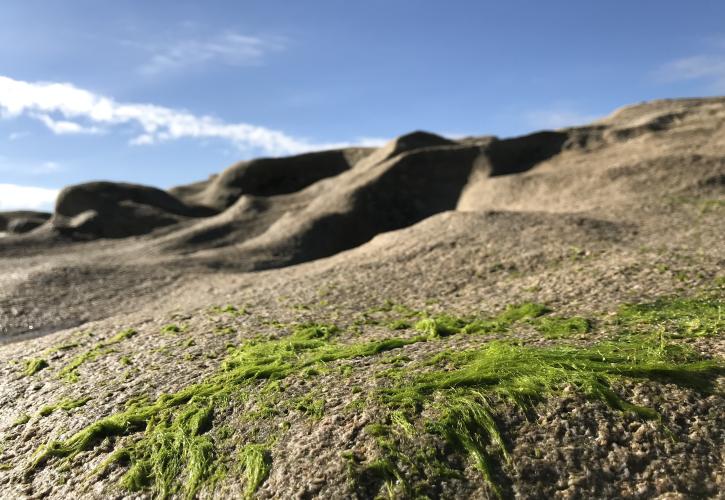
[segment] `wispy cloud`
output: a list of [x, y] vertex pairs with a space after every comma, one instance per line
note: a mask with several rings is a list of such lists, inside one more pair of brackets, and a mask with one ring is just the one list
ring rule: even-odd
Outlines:
[[103, 133], [103, 130], [97, 127], [90, 127], [84, 126], [75, 122], [64, 120], [56, 120], [45, 114], [34, 115], [34, 117], [41, 121], [48, 128], [56, 134], [60, 135], [67, 134], [94, 134]]
[[232, 66], [257, 65], [261, 63], [268, 54], [286, 48], [284, 39], [277, 37], [265, 37], [245, 35], [233, 32], [226, 32], [214, 36], [203, 38], [195, 38], [185, 37], [180, 40], [169, 43], [149, 43], [125, 42], [151, 54], [150, 59], [138, 68], [141, 73], [147, 75], [156, 75], [172, 71], [176, 71], [186, 68], [197, 67], [214, 63]]
[[37, 119], [56, 134], [107, 132], [111, 129], [124, 127], [135, 132], [130, 144], [143, 145], [188, 138], [195, 139], [218, 139], [227, 141], [242, 151], [277, 155], [348, 146], [352, 143], [316, 143], [300, 138], [295, 138], [280, 131], [245, 123], [229, 123], [209, 115], [196, 115], [190, 112], [146, 103], [120, 103], [110, 98], [75, 86], [69, 83], [39, 82], [28, 82], [0, 76], [0, 116], [7, 118], [26, 116]]
[[60, 190], [31, 186], [25, 186], [13, 184], [6, 184], [0, 183], [0, 210], [30, 209], [35, 210], [51, 210]]
[[527, 112], [524, 117], [527, 125], [535, 129], [555, 129], [572, 126], [585, 124], [595, 120], [600, 117], [592, 114], [579, 111], [568, 105], [558, 105], [550, 108], [534, 110]]
[[656, 73], [656, 77], [661, 81], [666, 82], [689, 81], [699, 81], [705, 84], [711, 91], [721, 93], [725, 92], [725, 52], [720, 53], [714, 53], [697, 55], [676, 59], [667, 63], [660, 67]]

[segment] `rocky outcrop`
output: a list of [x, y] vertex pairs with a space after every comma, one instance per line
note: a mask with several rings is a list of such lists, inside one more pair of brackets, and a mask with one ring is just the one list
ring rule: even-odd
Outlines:
[[340, 174], [348, 169], [372, 150], [364, 148], [343, 149], [317, 152], [282, 158], [264, 158], [241, 162], [234, 165], [206, 181], [170, 189], [170, 193], [190, 204], [210, 207], [216, 210], [223, 210], [231, 206], [243, 195], [262, 196], [274, 196], [298, 191], [322, 179]]
[[29, 232], [45, 223], [52, 215], [46, 212], [26, 211], [11, 211], [9, 212], [0, 212], [0, 232], [7, 232], [11, 234], [21, 234]]
[[62, 233], [95, 237], [119, 238], [149, 233], [155, 229], [177, 223], [188, 218], [207, 216], [215, 213], [212, 209], [187, 205], [172, 195], [159, 189], [135, 184], [103, 182], [92, 182], [65, 188], [59, 195], [52, 221], [53, 227]]

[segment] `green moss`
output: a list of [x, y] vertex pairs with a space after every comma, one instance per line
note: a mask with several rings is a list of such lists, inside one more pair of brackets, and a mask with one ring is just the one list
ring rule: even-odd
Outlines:
[[124, 341], [136, 335], [136, 331], [132, 329], [127, 329], [120, 332], [106, 341], [98, 343], [90, 349], [75, 357], [58, 372], [58, 378], [62, 378], [69, 382], [73, 383], [79, 380], [77, 369], [84, 364], [95, 360], [113, 351], [111, 347]]
[[26, 414], [22, 414], [13, 422], [11, 426], [14, 427], [24, 425], [29, 422], [31, 418], [30, 416]]
[[41, 408], [39, 415], [43, 417], [49, 416], [57, 410], [62, 410], [69, 411], [76, 408], [84, 406], [91, 398], [85, 397], [86, 398], [72, 399], [64, 399], [58, 402], [51, 405], [47, 405]]
[[408, 329], [412, 326], [410, 322], [406, 320], [398, 319], [388, 323], [387, 327], [392, 330], [401, 330]]
[[443, 337], [460, 333], [503, 333], [516, 323], [523, 320], [537, 318], [550, 311], [546, 306], [535, 303], [524, 303], [524, 304], [508, 306], [501, 314], [491, 318], [466, 318], [443, 314], [424, 318], [415, 324], [415, 329], [431, 338]]
[[365, 426], [364, 431], [368, 434], [375, 437], [386, 436], [389, 432], [389, 426], [379, 423], [373, 423]]
[[587, 319], [579, 316], [567, 318], [565, 317], [545, 317], [539, 318], [533, 322], [536, 329], [543, 334], [546, 339], [553, 339], [566, 338], [575, 335], [580, 335], [591, 331], [591, 322]]
[[215, 306], [209, 309], [209, 312], [213, 314], [225, 314], [229, 315], [233, 317], [238, 317], [250, 314], [245, 307], [238, 307], [228, 304], [224, 306]]
[[36, 374], [49, 366], [48, 362], [44, 359], [40, 358], [26, 360], [25, 365], [23, 372], [24, 376], [32, 376]]
[[[219, 465], [213, 442], [206, 433], [211, 424], [212, 408], [220, 408], [234, 395], [252, 388], [259, 380], [277, 381], [321, 363], [377, 354], [425, 340], [422, 336], [411, 339], [393, 339], [355, 344], [339, 344], [326, 340], [337, 330], [329, 325], [306, 325], [296, 329], [291, 336], [277, 340], [265, 340], [251, 341], [229, 352], [219, 371], [202, 382], [187, 387], [175, 393], [161, 396], [154, 401], [130, 405], [126, 410], [104, 418], [92, 424], [65, 440], [52, 442], [41, 448], [35, 456], [31, 469], [39, 467], [52, 458], [71, 458], [81, 452], [92, 448], [107, 437], [133, 435], [141, 431], [146, 430], [134, 443], [113, 453], [106, 461], [100, 471], [117, 464], [128, 463], [129, 467], [122, 481], [122, 486], [133, 491], [150, 488], [159, 496], [194, 495], [202, 485], [218, 475]], [[314, 414], [319, 412], [320, 405], [313, 400], [308, 408]]]
[[184, 331], [184, 328], [176, 324], [167, 324], [162, 327], [160, 331], [162, 332], [160, 333], [172, 334], [179, 333]]
[[240, 454], [240, 459], [245, 479], [246, 485], [244, 495], [244, 499], [251, 499], [259, 488], [267, 478], [271, 470], [271, 455], [270, 450], [263, 445], [259, 444], [249, 444], [244, 446]]
[[[663, 380], [709, 392], [713, 378], [724, 373], [721, 361], [703, 359], [687, 348], [668, 342], [661, 330], [682, 323], [674, 311], [669, 319], [619, 317], [618, 325], [623, 334], [589, 347], [531, 347], [496, 340], [476, 349], [440, 352], [414, 362], [425, 370], [411, 370], [401, 356], [382, 359], [393, 365], [386, 373], [385, 387], [366, 400], [357, 398], [348, 411], [360, 411], [368, 404], [378, 404], [385, 418], [369, 429], [381, 453], [373, 462], [351, 464], [360, 482], [386, 488], [389, 494], [419, 495], [436, 493], [419, 486], [427, 481], [436, 481], [452, 470], [444, 463], [451, 451], [422, 450], [417, 454], [401, 453], [400, 442], [414, 448], [421, 433], [430, 433], [464, 455], [478, 469], [494, 493], [499, 491], [495, 479], [496, 460], [510, 460], [497, 422], [497, 405], [509, 402], [525, 408], [570, 386], [588, 397], [643, 418], [658, 418], [657, 413], [624, 400], [612, 387], [620, 379]], [[122, 484], [127, 490], [152, 490], [156, 496], [194, 496], [204, 488], [209, 492], [226, 467], [215, 443], [221, 435], [212, 431], [213, 409], [223, 408], [230, 401], [244, 401], [252, 411], [245, 413], [245, 422], [264, 421], [294, 408], [314, 417], [323, 415], [324, 403], [310, 395], [297, 400], [284, 397], [284, 378], [317, 375], [327, 363], [378, 354], [447, 335], [508, 330], [515, 322], [525, 321], [552, 334], [582, 330], [577, 318], [542, 317], [549, 309], [534, 303], [510, 307], [494, 318], [472, 319], [439, 314], [418, 329], [425, 334], [410, 339], [392, 338], [372, 342], [344, 343], [337, 339], [338, 329], [333, 325], [308, 323], [284, 326], [291, 332], [287, 337], [250, 340], [229, 350], [218, 371], [199, 382], [151, 401], [141, 400], [86, 427], [68, 439], [47, 444], [35, 455], [32, 470], [52, 459], [69, 459], [108, 438], [127, 436], [122, 447], [108, 457], [102, 468], [125, 466]], [[260, 442], [256, 426], [240, 457], [247, 480], [247, 495], [252, 496], [269, 472], [269, 451]]]
[[404, 433], [405, 435], [412, 436], [415, 434], [414, 428], [412, 424], [409, 420], [405, 412], [401, 411], [393, 411], [390, 416], [391, 424], [398, 429]]
[[331, 337], [339, 332], [339, 328], [335, 325], [310, 323], [303, 323], [305, 324], [296, 325], [293, 330], [292, 335], [295, 339], [308, 340], [318, 339], [321, 340], [329, 340]]
[[319, 398], [315, 398], [311, 395], [307, 395], [297, 400], [294, 405], [294, 409], [303, 413], [315, 419], [320, 419], [324, 415], [325, 401]]
[[123, 341], [131, 338], [136, 335], [137, 335], [137, 331], [133, 329], [125, 329], [109, 339], [109, 340], [101, 344], [105, 345], [103, 346], [108, 346], [112, 345], [117, 344]]
[[[380, 391], [383, 404], [392, 412], [404, 411], [406, 415], [419, 415], [427, 408], [437, 416], [423, 418], [422, 427], [443, 436], [450, 444], [466, 453], [496, 494], [500, 493], [493, 479], [492, 456], [487, 450], [494, 449], [506, 462], [510, 459], [501, 434], [496, 424], [495, 413], [490, 404], [491, 398], [511, 402], [524, 408], [567, 387], [574, 387], [591, 399], [603, 401], [611, 407], [649, 419], [658, 418], [658, 414], [652, 409], [635, 405], [621, 398], [612, 387], [612, 383], [623, 378], [658, 380], [672, 382], [705, 391], [712, 390], [712, 380], [725, 372], [721, 361], [701, 359], [688, 348], [671, 344], [663, 345], [658, 340], [648, 336], [605, 342], [586, 348], [560, 347], [527, 347], [496, 340], [480, 348], [449, 353], [437, 357], [440, 369], [407, 378], [393, 387]], [[414, 435], [412, 424], [406, 433]]]
[[423, 319], [416, 323], [414, 329], [424, 334], [429, 338], [443, 337], [459, 333], [468, 323], [466, 320], [448, 315], [439, 315], [432, 317]]
[[721, 335], [725, 330], [725, 305], [720, 298], [682, 298], [672, 297], [659, 299], [651, 303], [628, 305], [621, 307], [617, 315], [617, 323], [627, 331], [631, 333], [650, 333], [663, 328], [669, 337], [696, 337]]
[[123, 366], [129, 366], [133, 364], [131, 358], [127, 356], [123, 356], [119, 358], [119, 363]]
[[506, 310], [497, 317], [496, 320], [507, 323], [512, 323], [526, 319], [536, 318], [550, 312], [549, 308], [541, 304], [535, 303], [523, 303], [523, 304], [508, 306]]
[[80, 344], [73, 342], [69, 343], [66, 343], [54, 346], [44, 351], [45, 355], [49, 356], [56, 353], [72, 349], [78, 346]]

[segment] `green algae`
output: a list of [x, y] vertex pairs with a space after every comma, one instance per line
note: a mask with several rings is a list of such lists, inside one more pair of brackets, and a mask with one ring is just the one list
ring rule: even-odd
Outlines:
[[22, 373], [26, 376], [32, 376], [36, 374], [49, 366], [48, 362], [42, 358], [37, 358], [26, 360], [25, 367]]
[[318, 420], [324, 415], [325, 407], [325, 401], [320, 398], [316, 398], [312, 395], [306, 395], [295, 401], [293, 407], [297, 410], [308, 416]]
[[11, 427], [14, 427], [24, 425], [30, 421], [31, 417], [27, 414], [21, 414], [11, 425]]
[[271, 470], [271, 455], [270, 451], [265, 445], [259, 444], [246, 444], [243, 448], [240, 454], [240, 460], [246, 484], [244, 495], [244, 499], [251, 499], [259, 488], [267, 478]]
[[360, 326], [365, 325], [384, 325], [393, 330], [398, 330], [410, 328], [414, 322], [414, 319], [427, 316], [426, 312], [413, 309], [403, 304], [397, 303], [391, 300], [387, 300], [380, 305], [369, 308], [361, 313], [352, 324]]
[[[636, 379], [665, 381], [707, 392], [713, 390], [712, 381], [725, 370], [720, 360], [702, 360], [695, 352], [684, 346], [669, 344], [662, 346], [659, 341], [650, 337], [602, 342], [590, 347], [580, 348], [562, 346], [542, 347], [529, 347], [501, 341], [493, 341], [479, 348], [452, 352], [437, 356], [438, 369], [399, 381], [397, 385], [379, 391], [382, 403], [391, 413], [388, 419], [399, 421], [401, 412], [410, 424], [405, 433], [411, 435], [421, 432], [432, 432], [444, 438], [450, 445], [466, 454], [496, 496], [502, 493], [494, 478], [492, 448], [506, 462], [510, 461], [491, 401], [509, 402], [524, 409], [533, 407], [535, 403], [560, 392], [566, 387], [572, 387], [590, 399], [601, 401], [611, 407], [647, 419], [656, 419], [660, 417], [653, 409], [639, 406], [625, 400], [613, 388], [612, 383], [624, 379]], [[434, 417], [420, 417], [432, 411]]]
[[576, 316], [574, 317], [542, 317], [532, 322], [535, 328], [547, 339], [556, 339], [567, 338], [572, 336], [585, 334], [591, 331], [591, 321], [583, 317]]
[[[503, 494], [496, 480], [497, 461], [511, 461], [497, 418], [498, 404], [512, 404], [525, 409], [570, 387], [590, 398], [645, 419], [658, 419], [656, 411], [630, 403], [617, 394], [615, 382], [625, 379], [661, 380], [710, 392], [713, 378], [724, 373], [721, 361], [702, 359], [689, 348], [668, 342], [659, 332], [682, 329], [694, 319], [678, 317], [682, 308], [657, 306], [655, 311], [622, 309], [616, 321], [619, 335], [587, 347], [556, 346], [536, 347], [493, 340], [480, 348], [431, 354], [414, 365], [431, 369], [406, 372], [403, 357], [390, 357], [393, 367], [386, 371], [387, 387], [376, 392], [371, 402], [381, 406], [387, 417], [365, 429], [377, 444], [380, 456], [364, 464], [353, 455], [348, 456], [349, 468], [358, 484], [382, 485], [391, 497], [397, 493], [413, 496], [428, 493], [419, 485], [457, 474], [448, 464], [449, 451], [426, 448], [411, 456], [400, 451], [401, 442], [413, 447], [422, 433], [437, 436], [476, 466], [494, 496]], [[497, 316], [480, 318], [443, 315], [425, 317], [414, 326], [422, 335], [408, 339], [390, 338], [378, 341], [354, 343], [337, 342], [338, 328], [334, 325], [311, 323], [284, 325], [291, 335], [279, 338], [259, 338], [230, 349], [219, 370], [201, 382], [152, 400], [140, 400], [129, 405], [126, 410], [99, 420], [64, 441], [51, 442], [37, 452], [30, 467], [32, 471], [53, 458], [70, 460], [82, 451], [91, 449], [107, 437], [124, 437], [124, 446], [107, 457], [99, 473], [111, 467], [126, 467], [121, 486], [130, 491], [151, 490], [156, 497], [194, 497], [204, 488], [210, 492], [226, 471], [225, 460], [218, 452], [217, 433], [211, 432], [215, 411], [237, 399], [255, 398], [255, 409], [243, 417], [252, 422], [273, 418], [290, 407], [318, 419], [324, 411], [324, 402], [311, 396], [284, 401], [282, 381], [289, 376], [317, 376], [327, 362], [372, 356], [418, 342], [426, 342], [456, 334], [503, 332], [524, 321], [554, 339], [591, 330], [591, 323], [584, 318], [543, 316], [551, 311], [541, 304], [529, 303], [510, 307]], [[268, 476], [271, 466], [270, 451], [255, 438], [238, 453], [246, 484], [245, 497], [251, 498]], [[366, 404], [359, 398], [350, 410], [359, 412]], [[708, 313], [706, 324], [711, 325], [713, 315]]]
[[69, 343], [65, 343], [54, 346], [47, 349], [43, 353], [47, 356], [49, 356], [56, 353], [72, 349], [79, 346], [79, 344], [75, 342], [71, 342]]
[[162, 332], [160, 333], [171, 334], [180, 333], [184, 331], [184, 327], [180, 326], [177, 324], [167, 324], [162, 327], [160, 331]]
[[69, 411], [76, 408], [84, 406], [91, 398], [89, 397], [83, 397], [85, 398], [71, 399], [64, 399], [56, 403], [42, 407], [38, 414], [42, 417], [46, 417], [58, 410], [62, 410]]
[[152, 402], [140, 402], [129, 406], [126, 410], [99, 420], [65, 440], [48, 443], [37, 452], [30, 466], [31, 472], [52, 458], [71, 459], [81, 452], [92, 448], [105, 438], [135, 435], [145, 429], [144, 433], [131, 445], [114, 452], [99, 470], [99, 474], [114, 465], [128, 463], [128, 469], [120, 483], [126, 490], [135, 491], [148, 488], [161, 498], [182, 494], [192, 498], [202, 485], [215, 476], [219, 466], [213, 441], [207, 433], [213, 418], [213, 408], [223, 408], [233, 395], [250, 388], [255, 381], [278, 381], [317, 364], [364, 356], [370, 356], [425, 340], [422, 336], [411, 339], [392, 339], [356, 344], [338, 344], [328, 340], [338, 330], [334, 325], [306, 324], [296, 328], [291, 336], [279, 339], [251, 341], [230, 351], [219, 372], [200, 383], [189, 386], [175, 393], [162, 395]]
[[681, 298], [677, 297], [659, 298], [652, 303], [624, 305], [620, 308], [616, 318], [618, 325], [626, 331], [632, 333], [639, 333], [652, 332], [658, 328], [664, 328], [668, 337], [706, 337], [720, 335], [725, 331], [725, 305], [722, 299], [715, 297]]
[[251, 314], [245, 307], [237, 307], [230, 304], [222, 306], [214, 306], [209, 309], [209, 313], [216, 315], [222, 315], [226, 314], [232, 317], [239, 317]]
[[69, 382], [74, 383], [79, 380], [78, 368], [86, 363], [91, 362], [114, 351], [111, 347], [124, 341], [136, 335], [136, 331], [132, 329], [126, 329], [107, 340], [98, 343], [90, 349], [73, 358], [69, 363], [62, 367], [57, 376]]
[[550, 311], [545, 305], [534, 303], [525, 303], [510, 306], [497, 316], [480, 318], [460, 317], [447, 314], [441, 314], [424, 318], [415, 324], [414, 329], [431, 338], [444, 337], [461, 333], [477, 334], [502, 333], [506, 332], [515, 324], [521, 321], [538, 318]]
[[391, 330], [403, 330], [408, 329], [412, 327], [412, 325], [409, 320], [400, 319], [392, 321], [386, 325]]
[[459, 333], [469, 323], [464, 319], [449, 315], [438, 315], [434, 317], [425, 318], [419, 321], [414, 325], [414, 329], [424, 334], [429, 338], [443, 337]]

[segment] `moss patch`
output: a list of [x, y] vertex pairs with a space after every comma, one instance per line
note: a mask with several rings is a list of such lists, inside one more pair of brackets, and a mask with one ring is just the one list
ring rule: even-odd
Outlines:
[[545, 338], [550, 339], [555, 339], [566, 338], [577, 335], [581, 335], [587, 333], [591, 330], [591, 321], [582, 317], [542, 317], [532, 322], [537, 330], [542, 333]]
[[246, 444], [240, 453], [240, 459], [242, 471], [244, 475], [246, 485], [245, 489], [244, 498], [249, 499], [253, 498], [255, 493], [267, 478], [271, 470], [271, 455], [270, 451], [265, 445], [257, 444]]
[[22, 373], [26, 376], [32, 376], [36, 374], [49, 366], [48, 362], [44, 359], [40, 358], [30, 359], [25, 362], [25, 367]]
[[416, 323], [414, 328], [430, 338], [443, 337], [460, 333], [502, 333], [507, 331], [516, 323], [524, 320], [537, 318], [551, 311], [545, 305], [534, 303], [524, 303], [510, 306], [498, 315], [493, 317], [460, 317], [444, 314], [427, 317]]
[[84, 364], [95, 360], [111, 352], [111, 347], [124, 341], [132, 337], [138, 333], [132, 329], [128, 329], [120, 332], [116, 335], [105, 341], [97, 344], [87, 351], [75, 357], [58, 372], [58, 378], [62, 378], [72, 383], [79, 380], [77, 369]]
[[[414, 362], [402, 356], [382, 356], [377, 365], [392, 365], [379, 373], [382, 387], [365, 403], [377, 405], [384, 419], [367, 427], [365, 432], [377, 445], [378, 455], [367, 462], [351, 454], [346, 459], [357, 490], [384, 487], [389, 495], [436, 495], [428, 485], [459, 473], [465, 459], [478, 469], [493, 494], [502, 494], [496, 480], [497, 464], [510, 462], [503, 432], [497, 424], [499, 404], [530, 409], [535, 403], [571, 387], [591, 399], [647, 419], [658, 419], [656, 411], [633, 404], [615, 391], [616, 382], [627, 379], [666, 381], [708, 392], [714, 378], [724, 373], [722, 361], [705, 359], [669, 338], [694, 320], [680, 307], [664, 301], [655, 307], [627, 306], [621, 309], [608, 340], [582, 347], [556, 345], [537, 347], [497, 340], [469, 350], [437, 350]], [[420, 336], [353, 343], [340, 342], [336, 325], [317, 323], [303, 323], [283, 326], [291, 333], [285, 337], [258, 338], [230, 348], [219, 369], [202, 381], [152, 401], [140, 399], [128, 404], [125, 410], [97, 421], [65, 440], [52, 442], [41, 448], [30, 466], [31, 472], [53, 458], [70, 461], [79, 453], [93, 448], [107, 437], [123, 437], [121, 447], [107, 457], [99, 472], [115, 467], [126, 468], [120, 484], [129, 491], [149, 490], [159, 497], [194, 497], [203, 489], [213, 494], [214, 485], [229, 469], [229, 457], [236, 457], [244, 474], [248, 498], [265, 482], [271, 467], [269, 443], [258, 431], [269, 436], [269, 430], [256, 427], [259, 422], [270, 422], [292, 408], [314, 418], [322, 415], [325, 403], [310, 394], [300, 398], [286, 398], [284, 379], [314, 377], [330, 370], [325, 364], [354, 358], [373, 356], [419, 342], [444, 342], [449, 335], [506, 331], [525, 321], [553, 339], [586, 332], [593, 326], [586, 319], [543, 316], [550, 311], [543, 305], [531, 303], [511, 307], [494, 317], [462, 317], [443, 315], [424, 317], [414, 325]], [[245, 439], [232, 441], [228, 432], [213, 431], [215, 420], [221, 419], [223, 409], [233, 401], [242, 401], [250, 408], [241, 421], [255, 428]], [[695, 304], [709, 312], [703, 318], [707, 325], [722, 319], [713, 315], [712, 305]], [[433, 439], [446, 445], [440, 448], [423, 445]], [[110, 341], [97, 345], [98, 355], [108, 348]], [[224, 454], [218, 451], [222, 439]]]
[[[51, 458], [72, 458], [82, 451], [90, 449], [107, 437], [133, 435], [145, 429], [134, 443], [115, 452], [104, 462], [101, 472], [116, 464], [128, 463], [129, 467], [121, 482], [124, 488], [131, 491], [149, 488], [162, 498], [177, 495], [194, 496], [202, 484], [217, 476], [220, 465], [212, 439], [208, 434], [212, 421], [214, 408], [222, 408], [235, 395], [250, 389], [260, 380], [269, 381], [279, 380], [318, 364], [364, 356], [369, 356], [425, 340], [422, 336], [411, 339], [393, 339], [355, 344], [338, 344], [329, 339], [338, 329], [332, 325], [306, 324], [296, 328], [291, 336], [280, 339], [251, 341], [231, 350], [220, 371], [203, 382], [189, 386], [173, 394], [162, 395], [151, 403], [142, 401], [131, 405], [124, 411], [99, 420], [64, 441], [53, 441], [39, 450], [30, 466], [31, 470], [39, 467]], [[310, 407], [317, 412], [316, 404]]]
[[621, 307], [617, 315], [617, 322], [622, 328], [631, 333], [638, 333], [651, 332], [655, 329], [662, 329], [668, 337], [692, 337], [715, 336], [725, 332], [725, 308], [722, 301], [716, 297], [686, 298], [670, 297], [659, 299], [651, 303], [627, 305]]
[[[648, 419], [657, 419], [658, 415], [653, 409], [639, 406], [625, 400], [612, 387], [613, 383], [624, 378], [665, 381], [705, 391], [712, 390], [712, 381], [725, 372], [723, 365], [719, 360], [704, 360], [687, 347], [673, 344], [662, 344], [660, 339], [650, 336], [629, 336], [583, 348], [555, 346], [549, 347], [529, 347], [501, 341], [493, 341], [480, 348], [449, 352], [436, 358], [437, 370], [404, 378], [394, 386], [380, 391], [380, 400], [388, 410], [388, 422], [400, 422], [402, 413], [407, 423], [405, 435], [416, 436], [422, 433], [436, 433], [451, 446], [466, 454], [496, 496], [502, 493], [493, 478], [493, 461], [498, 458], [506, 462], [510, 460], [502, 435], [496, 423], [496, 413], [490, 401], [506, 401], [522, 408], [530, 408], [534, 403], [571, 386], [590, 399], [601, 401], [614, 408]], [[388, 464], [385, 474], [389, 477], [390, 467], [399, 471], [401, 464], [390, 461], [390, 452], [384, 447], [379, 451]], [[377, 434], [385, 432], [386, 426], [376, 426]], [[379, 468], [379, 462], [373, 462], [370, 467]]]
[[72, 399], [64, 399], [56, 403], [42, 407], [38, 414], [42, 417], [46, 417], [58, 410], [62, 410], [69, 411], [76, 408], [84, 406], [91, 398], [85, 397], [86, 398]]
[[12, 424], [11, 426], [14, 427], [23, 425], [29, 422], [31, 418], [28, 414], [23, 414], [17, 418]]

